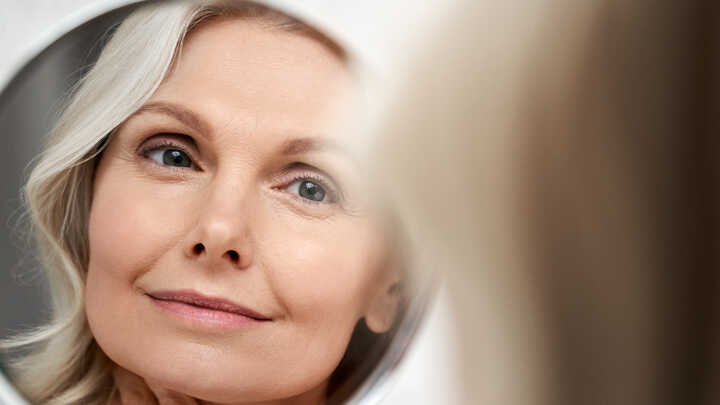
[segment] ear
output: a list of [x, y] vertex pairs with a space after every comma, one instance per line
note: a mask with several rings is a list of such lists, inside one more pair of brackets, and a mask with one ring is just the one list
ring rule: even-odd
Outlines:
[[387, 332], [393, 325], [398, 314], [402, 295], [402, 287], [399, 280], [395, 279], [387, 283], [383, 283], [369, 303], [367, 311], [364, 317], [367, 327], [373, 332], [378, 334]]

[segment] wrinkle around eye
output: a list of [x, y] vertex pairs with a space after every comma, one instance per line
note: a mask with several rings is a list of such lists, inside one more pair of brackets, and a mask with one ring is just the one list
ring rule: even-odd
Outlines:
[[[314, 205], [342, 205], [345, 197], [341, 187], [336, 180], [324, 171], [313, 166], [302, 163], [295, 162], [285, 167], [272, 181], [272, 188], [285, 193], [295, 198], [299, 199], [302, 203]], [[300, 185], [304, 182], [308, 182], [317, 186], [323, 194], [323, 200], [314, 200], [301, 195]]]
[[[157, 133], [151, 136], [142, 138], [134, 148], [136, 156], [145, 163], [156, 166], [153, 169], [172, 171], [178, 173], [185, 171], [189, 171], [202, 172], [204, 167], [207, 162], [203, 162], [201, 153], [194, 139], [189, 135], [173, 133]], [[175, 165], [164, 161], [164, 154], [169, 150], [176, 150], [183, 154], [190, 164], [189, 166], [181, 165]], [[160, 152], [161, 156], [155, 156]]]

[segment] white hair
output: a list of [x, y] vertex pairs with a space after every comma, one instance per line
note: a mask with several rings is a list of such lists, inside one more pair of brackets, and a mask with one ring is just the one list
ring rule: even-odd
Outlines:
[[92, 68], [76, 85], [72, 96], [51, 133], [46, 148], [39, 158], [24, 188], [24, 199], [42, 266], [47, 276], [52, 309], [51, 322], [28, 333], [0, 342], [0, 349], [25, 351], [10, 364], [16, 386], [32, 403], [55, 404], [105, 404], [113, 397], [114, 385], [111, 375], [111, 363], [95, 342], [88, 325], [84, 309], [84, 294], [89, 250], [87, 231], [95, 167], [103, 148], [112, 132], [148, 100], [172, 68], [186, 35], [199, 23], [209, 18], [229, 14], [259, 19], [275, 27], [312, 36], [342, 55], [342, 50], [316, 31], [291, 17], [251, 2], [207, 1], [196, 2], [164, 2], [143, 6], [132, 12], [115, 31]]

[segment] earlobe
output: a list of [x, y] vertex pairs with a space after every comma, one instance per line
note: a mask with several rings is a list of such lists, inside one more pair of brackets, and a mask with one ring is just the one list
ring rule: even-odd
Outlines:
[[401, 298], [401, 286], [398, 281], [378, 293], [370, 303], [364, 318], [367, 326], [371, 331], [378, 334], [387, 332], [393, 325], [398, 314]]

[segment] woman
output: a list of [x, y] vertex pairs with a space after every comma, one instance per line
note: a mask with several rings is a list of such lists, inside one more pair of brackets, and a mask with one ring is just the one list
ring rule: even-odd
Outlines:
[[343, 50], [314, 29], [276, 11], [251, 3], [196, 2], [149, 5], [131, 14], [117, 30], [92, 69], [80, 83], [26, 185], [26, 199], [50, 285], [53, 307], [53, 323], [3, 346], [33, 349], [16, 363], [16, 383], [34, 404], [174, 403], [319, 404], [348, 393], [336, 388], [349, 373], [337, 366], [363, 334], [388, 334], [399, 312], [401, 272], [375, 210], [379, 199], [365, 188], [358, 162], [342, 147], [341, 128], [354, 84]]

